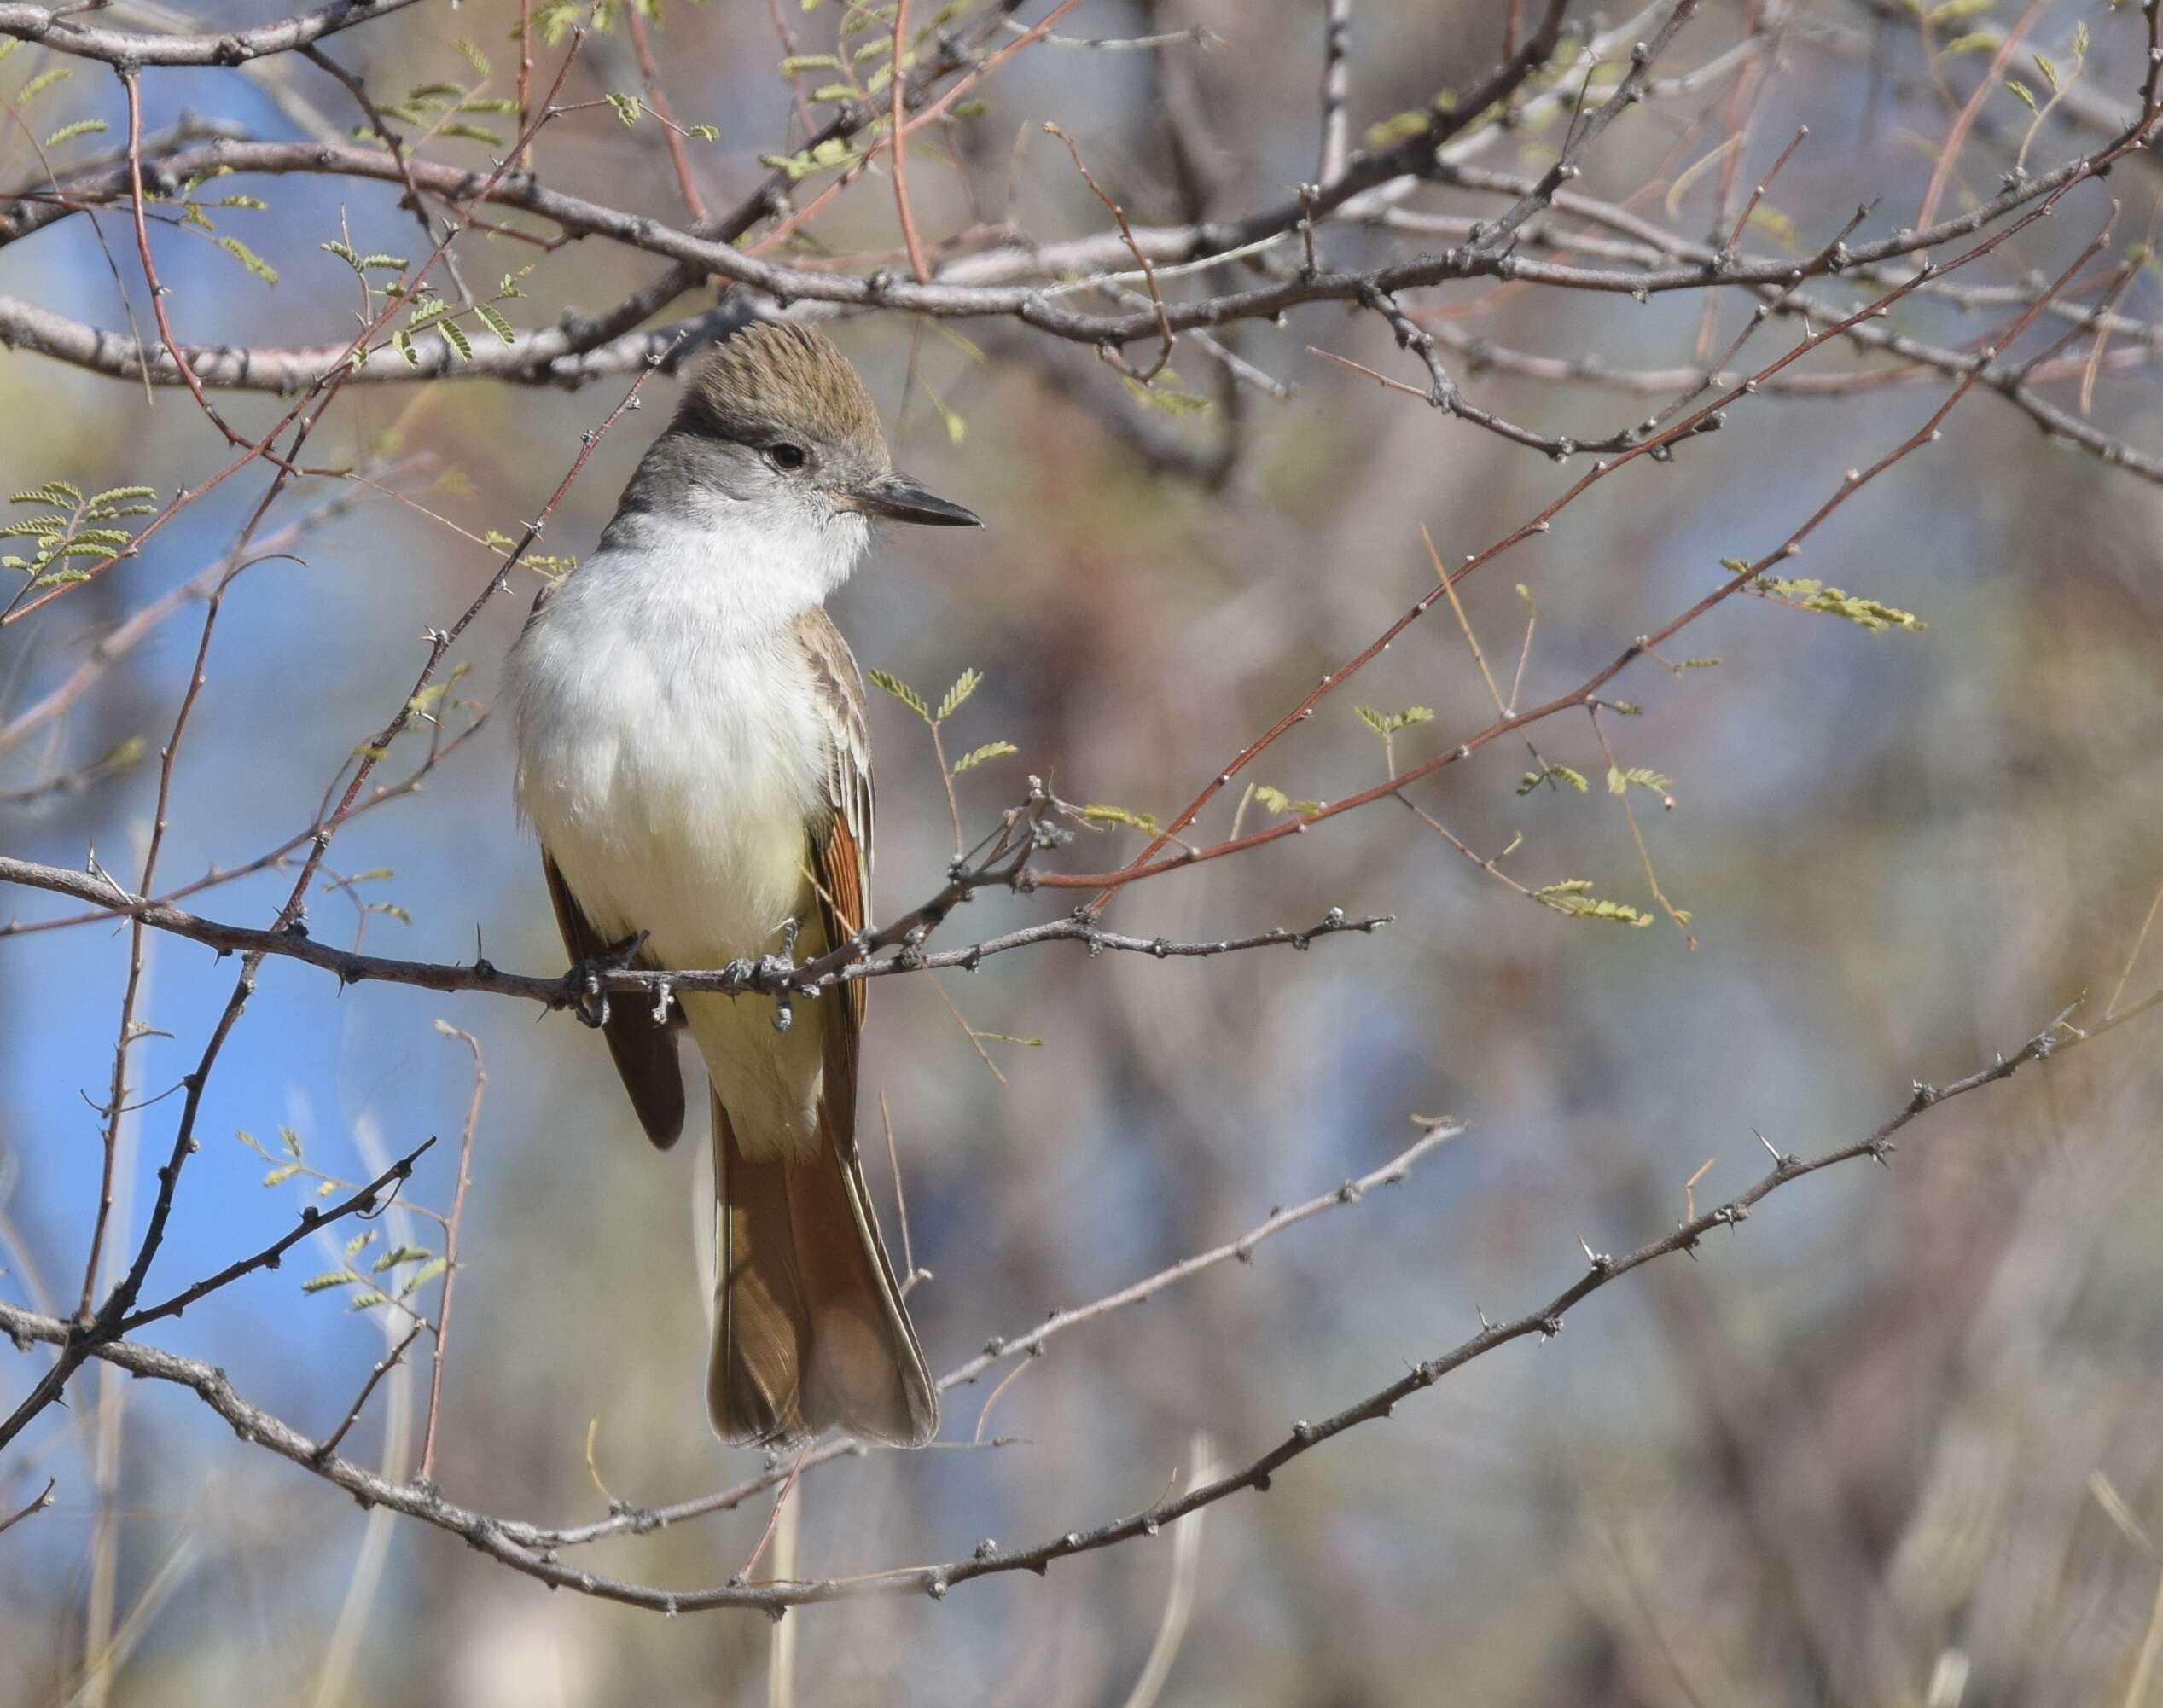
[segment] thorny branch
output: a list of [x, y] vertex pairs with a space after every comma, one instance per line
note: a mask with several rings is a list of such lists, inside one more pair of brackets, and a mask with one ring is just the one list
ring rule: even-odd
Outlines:
[[398, 1159], [371, 1181], [328, 1209], [308, 1204], [300, 1210], [296, 1226], [266, 1248], [235, 1263], [157, 1304], [134, 1310], [112, 1325], [109, 1339], [129, 1333], [160, 1319], [180, 1316], [187, 1307], [256, 1271], [278, 1269], [285, 1252], [323, 1228], [352, 1215], [370, 1215], [377, 1211], [387, 1190], [392, 1190], [411, 1177], [414, 1165], [436, 1142], [432, 1136]]
[[[1744, 1191], [1623, 1256], [1592, 1252], [1583, 1273], [1544, 1304], [1503, 1322], [1482, 1322], [1479, 1332], [1324, 1419], [1294, 1422], [1282, 1440], [1244, 1465], [1136, 1513], [1011, 1551], [991, 1548], [939, 1564], [902, 1566], [856, 1577], [754, 1584], [738, 1582], [675, 1591], [564, 1566], [546, 1536], [572, 1538], [494, 1517], [445, 1500], [426, 1483], [396, 1483], [332, 1453], [241, 1396], [224, 1370], [125, 1339], [100, 1344], [93, 1355], [133, 1374], [189, 1387], [242, 1438], [325, 1479], [367, 1506], [379, 1505], [457, 1535], [486, 1554], [544, 1583], [668, 1614], [718, 1608], [754, 1608], [778, 1616], [791, 1607], [862, 1597], [923, 1593], [938, 1599], [971, 1579], [1019, 1571], [1044, 1574], [1058, 1560], [1157, 1534], [1167, 1525], [1242, 1491], [1266, 1492], [1281, 1469], [1340, 1435], [1380, 1419], [1459, 1368], [1515, 1341], [1557, 1336], [1569, 1311], [1621, 1277], [1677, 1252], [1693, 1252], [1716, 1229], [1736, 1229], [1771, 1194], [1808, 1175], [1866, 1158], [1890, 1166], [1894, 1137], [1925, 1112], [2014, 1075], [2022, 1067], [2099, 1037], [2163, 1004], [2161, 991], [2084, 1032], [2062, 1014], [2012, 1054], [1946, 1085], [1920, 1083], [1902, 1107], [1860, 1140], [1809, 1159], [1778, 1156], [1770, 1171]], [[0, 1328], [21, 1345], [68, 1343], [70, 1325], [31, 1310], [0, 1303]]]
[[[808, 996], [854, 979], [952, 968], [972, 970], [987, 958], [1045, 944], [1078, 943], [1092, 955], [1117, 951], [1160, 959], [1206, 957], [1265, 948], [1306, 949], [1317, 939], [1347, 932], [1370, 933], [1392, 921], [1389, 915], [1352, 916], [1336, 908], [1303, 931], [1279, 927], [1243, 937], [1192, 941], [1112, 932], [1073, 915], [992, 936], [968, 946], [939, 951], [922, 950], [923, 934], [973, 890], [1009, 880], [979, 869], [965, 874], [923, 905], [856, 942], [800, 965], [776, 956], [716, 969], [652, 970], [605, 963], [585, 964], [555, 978], [507, 972], [483, 958], [469, 963], [434, 963], [363, 954], [316, 940], [302, 927], [250, 928], [205, 919], [166, 903], [126, 896], [102, 873], [76, 872], [0, 855], [0, 882], [24, 885], [96, 904], [110, 918], [129, 919], [220, 950], [294, 959], [332, 973], [343, 983], [386, 982], [446, 992], [472, 991], [525, 998], [553, 1008], [573, 1008], [603, 994], [637, 995], [653, 1001], [665, 991]], [[901, 951], [875, 961], [868, 956], [889, 947]]]

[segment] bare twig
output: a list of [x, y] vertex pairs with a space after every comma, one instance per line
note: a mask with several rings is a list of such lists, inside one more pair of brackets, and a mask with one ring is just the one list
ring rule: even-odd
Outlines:
[[362, 1414], [383, 1378], [401, 1363], [407, 1351], [427, 1326], [424, 1321], [416, 1321], [398, 1344], [375, 1363], [366, 1381], [335, 1429], [325, 1438], [317, 1451], [322, 1459], [329, 1459]]
[[433, 1136], [398, 1159], [371, 1181], [327, 1210], [310, 1205], [302, 1208], [295, 1227], [266, 1248], [235, 1262], [160, 1304], [136, 1310], [118, 1320], [110, 1331], [115, 1335], [131, 1333], [156, 1321], [180, 1316], [187, 1307], [253, 1272], [279, 1268], [285, 1252], [320, 1229], [353, 1214], [372, 1214], [377, 1210], [387, 1190], [392, 1190], [410, 1177], [415, 1162], [436, 1142]]
[[418, 1476], [432, 1476], [454, 1290], [459, 1272], [458, 1237], [469, 1182], [472, 1149], [487, 1081], [478, 1039], [469, 1033], [439, 1020], [438, 1030], [464, 1043], [472, 1055], [474, 1083], [461, 1133], [456, 1175], [451, 1207], [445, 1220], [443, 1287], [433, 1324], [432, 1367]]
[[1105, 358], [1139, 385], [1147, 385], [1161, 373], [1169, 363], [1175, 339], [1153, 263], [1135, 242], [1132, 229], [1121, 206], [1105, 192], [1083, 161], [1073, 138], [1056, 125], [1045, 120], [1043, 129], [1062, 142], [1085, 184], [1113, 217], [1143, 275], [1163, 344], [1156, 362], [1144, 372], [1137, 373], [1128, 368], [1116, 349], [1108, 344], [1099, 347]]
[[26, 1505], [0, 1519], [0, 1533], [3, 1533], [18, 1524], [42, 1511], [52, 1504], [56, 1479], [49, 1478], [44, 1490]]

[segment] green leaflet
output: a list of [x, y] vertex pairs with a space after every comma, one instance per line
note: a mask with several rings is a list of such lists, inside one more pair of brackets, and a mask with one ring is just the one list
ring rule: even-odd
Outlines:
[[1571, 880], [1551, 885], [1532, 892], [1534, 900], [1569, 917], [1605, 920], [1637, 927], [1646, 927], [1652, 924], [1652, 915], [1626, 903], [1598, 898], [1590, 894], [1590, 880]]
[[230, 235], [220, 235], [215, 240], [218, 247], [235, 257], [252, 274], [262, 280], [266, 285], [274, 286], [279, 282], [279, 273], [240, 240]]
[[972, 667], [964, 670], [943, 698], [936, 715], [937, 721], [944, 722], [965, 703], [982, 681], [981, 674]]
[[1354, 708], [1359, 718], [1379, 735], [1388, 736], [1408, 726], [1432, 722], [1435, 715], [1431, 708], [1422, 706], [1411, 706], [1398, 712], [1382, 713], [1369, 706], [1359, 706]]
[[1081, 810], [1081, 816], [1084, 822], [1101, 828], [1118, 825], [1139, 830], [1153, 835], [1158, 829], [1158, 822], [1153, 815], [1134, 811], [1114, 805], [1100, 803], [1084, 805]]
[[1014, 753], [1020, 750], [1014, 743], [1002, 740], [986, 743], [973, 750], [958, 759], [952, 767], [952, 775], [958, 776], [989, 760]]
[[1582, 794], [1589, 792], [1589, 781], [1583, 774], [1567, 765], [1548, 764], [1542, 770], [1525, 772], [1515, 793], [1520, 797], [1529, 794], [1544, 783], [1553, 781], [1565, 784]]
[[927, 703], [918, 692], [890, 673], [875, 669], [868, 672], [869, 680], [928, 722], [933, 721]]

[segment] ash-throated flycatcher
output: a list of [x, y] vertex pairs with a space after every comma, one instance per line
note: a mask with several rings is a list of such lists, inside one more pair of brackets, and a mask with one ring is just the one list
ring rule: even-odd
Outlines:
[[[717, 347], [693, 372], [677, 415], [642, 459], [593, 555], [538, 603], [509, 658], [518, 741], [517, 800], [540, 834], [547, 883], [569, 953], [582, 961], [643, 931], [643, 964], [689, 969], [758, 958], [786, 944], [809, 959], [869, 927], [873, 792], [863, 688], [853, 656], [821, 607], [863, 556], [874, 518], [950, 526], [980, 525], [978, 517], [895, 473], [867, 387], [829, 340], [799, 325], [759, 324]], [[710, 1075], [718, 1232], [717, 1312], [706, 1393], [712, 1426], [730, 1442], [791, 1440], [834, 1425], [856, 1436], [913, 1447], [936, 1432], [937, 1400], [867, 1193], [854, 1134], [863, 981], [799, 1005], [784, 1031], [770, 996], [684, 994], [679, 1007]], [[642, 1002], [613, 1004], [603, 1031], [648, 1137], [665, 1149], [680, 1136], [685, 1102], [674, 1034]]]

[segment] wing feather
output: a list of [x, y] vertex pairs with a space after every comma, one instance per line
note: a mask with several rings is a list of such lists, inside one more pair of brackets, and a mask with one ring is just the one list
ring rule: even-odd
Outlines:
[[[799, 620], [796, 630], [812, 676], [828, 731], [825, 811], [809, 828], [810, 857], [828, 947], [838, 946], [870, 926], [874, 799], [868, 724], [861, 677], [846, 643], [822, 610], [814, 609]], [[849, 1025], [833, 1031], [847, 1032], [849, 1101], [836, 1113], [852, 1116], [856, 1031], [862, 1025], [868, 982], [858, 979], [846, 985]]]
[[[673, 1026], [653, 1021], [650, 1008], [641, 1000], [612, 1002], [602, 1031], [616, 1067], [647, 1136], [658, 1148], [668, 1149], [680, 1136], [685, 1115], [684, 1092]], [[544, 876], [567, 950], [575, 963], [598, 956], [611, 947], [592, 927], [555, 863], [544, 852]], [[641, 955], [638, 964], [654, 965], [649, 957]]]

